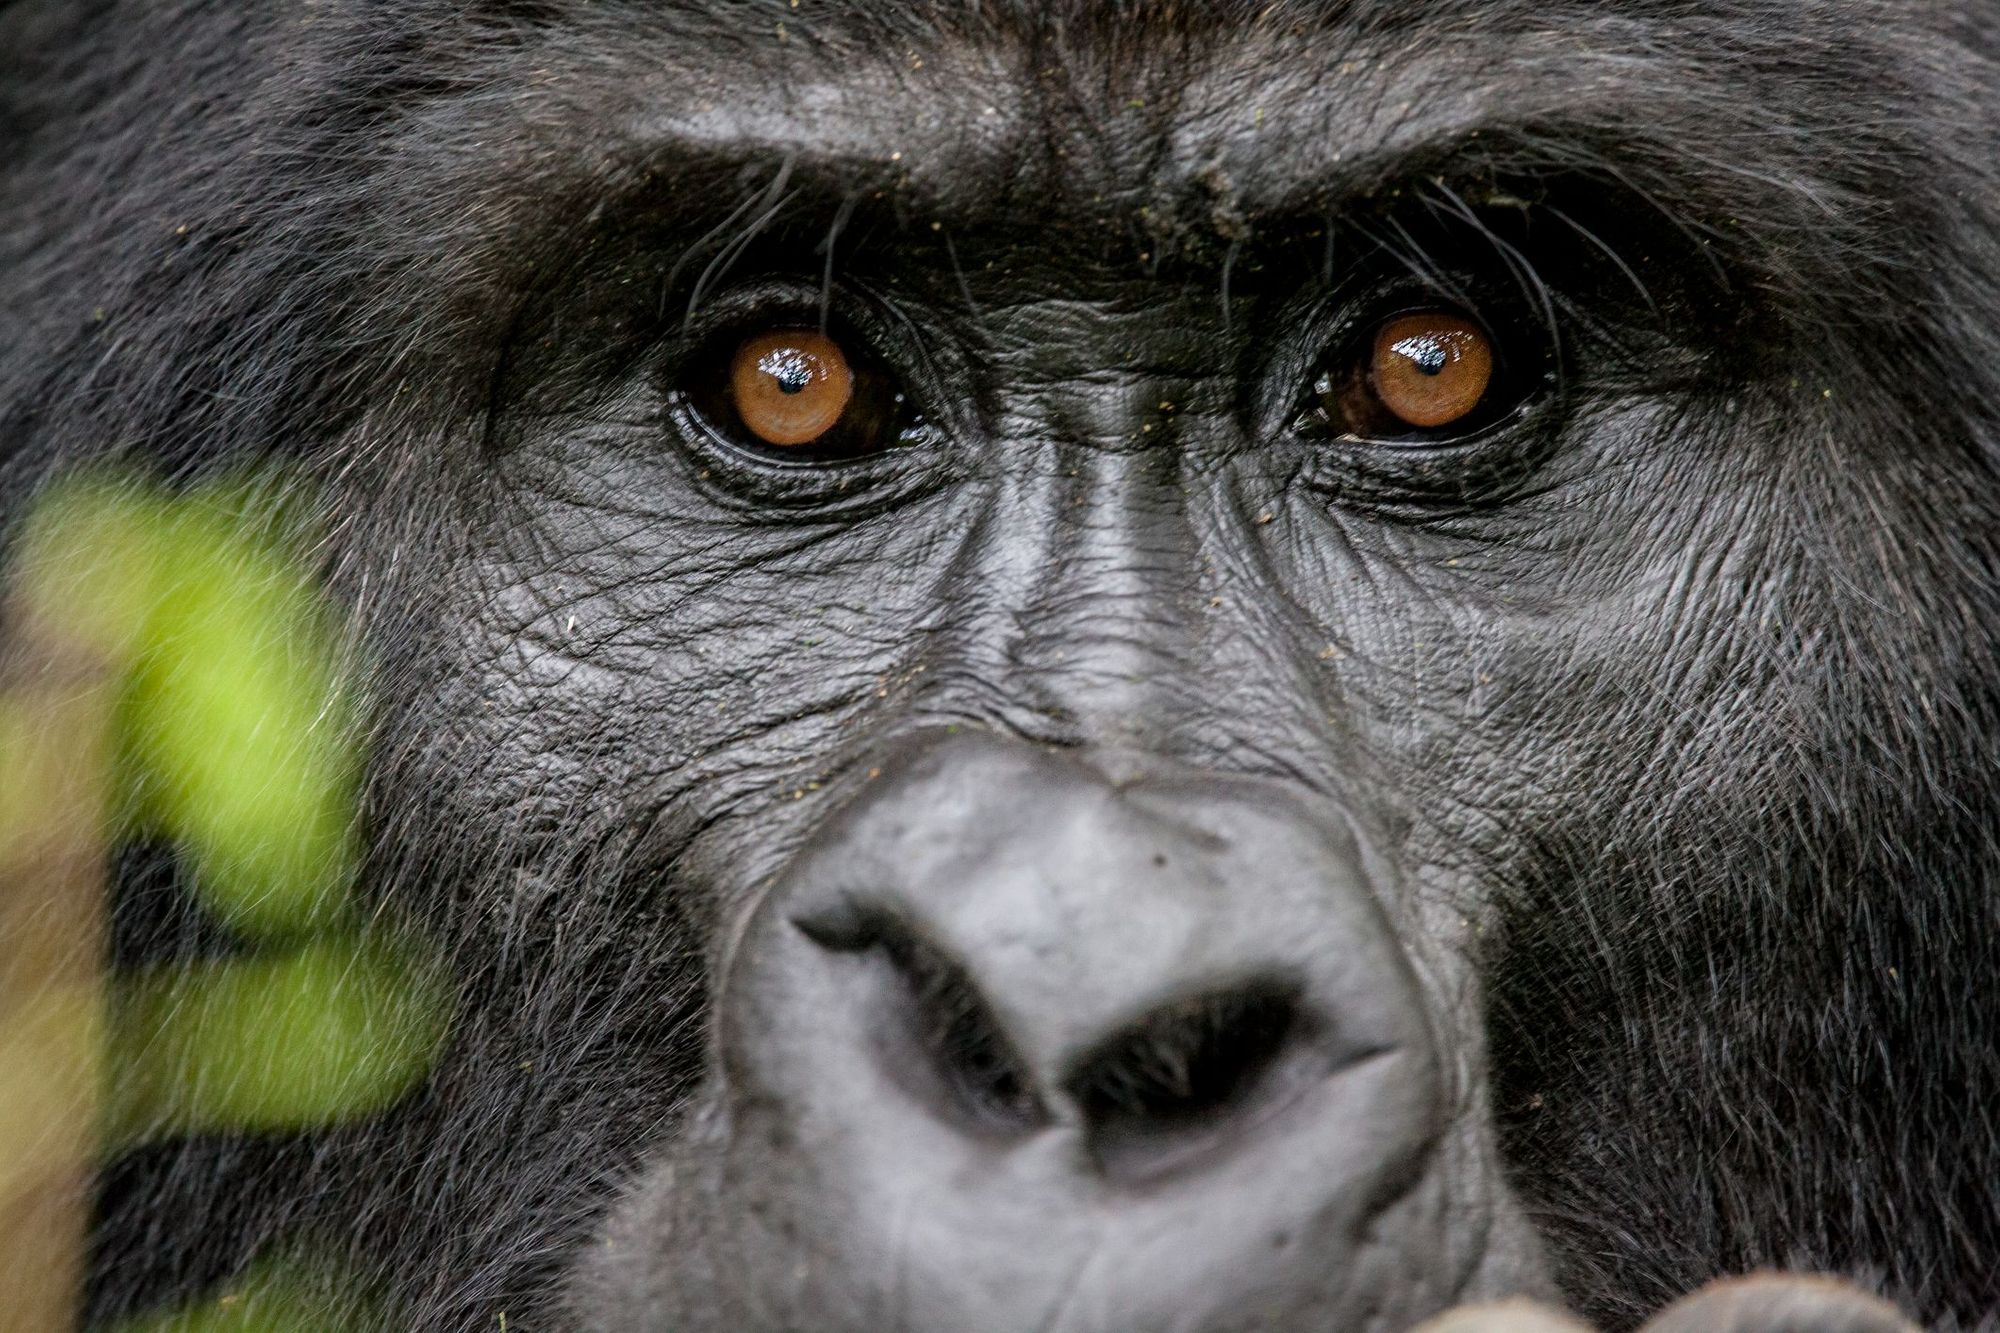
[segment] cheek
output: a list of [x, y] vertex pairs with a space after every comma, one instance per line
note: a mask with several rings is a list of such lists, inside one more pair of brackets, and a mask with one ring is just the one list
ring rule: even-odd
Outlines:
[[[896, 708], [917, 675], [924, 625], [935, 622], [937, 594], [927, 564], [950, 554], [929, 535], [966, 526], [943, 498], [916, 502], [881, 520], [784, 528], [700, 509], [658, 475], [641, 475], [600, 494], [521, 492], [483, 539], [464, 577], [477, 588], [442, 635], [440, 716], [426, 727], [464, 738], [451, 785], [488, 789], [480, 804], [492, 819], [520, 809], [598, 813], [607, 826], [687, 796], [711, 807], [792, 797], [816, 784], [868, 713]], [[633, 498], [673, 497], [682, 508], [638, 507]]]

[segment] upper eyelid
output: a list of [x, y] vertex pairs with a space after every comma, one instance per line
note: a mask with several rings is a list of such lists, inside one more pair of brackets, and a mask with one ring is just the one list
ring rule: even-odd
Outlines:
[[722, 337], [745, 336], [760, 329], [801, 328], [831, 333], [834, 326], [846, 322], [845, 303], [838, 288], [824, 297], [817, 291], [807, 293], [799, 281], [775, 275], [751, 284], [727, 289], [686, 314], [675, 330], [675, 337], [690, 351], [706, 347]]
[[[877, 295], [836, 279], [831, 288], [822, 290], [816, 277], [809, 283], [795, 275], [773, 275], [726, 290], [676, 330], [677, 355], [683, 363], [714, 350], [719, 343], [765, 331], [797, 329], [831, 336], [866, 360], [893, 372], [908, 359], [929, 371], [921, 340], [897, 336], [910, 323]], [[902, 356], [905, 343], [921, 354], [913, 358]]]

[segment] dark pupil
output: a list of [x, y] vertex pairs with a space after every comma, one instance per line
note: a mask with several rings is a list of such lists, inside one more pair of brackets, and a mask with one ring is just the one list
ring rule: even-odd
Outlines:
[[1412, 362], [1419, 371], [1430, 376], [1439, 375], [1446, 367], [1449, 360], [1448, 352], [1441, 339], [1428, 336], [1408, 338], [1396, 344], [1394, 350]]
[[805, 357], [794, 354], [772, 358], [764, 368], [775, 379], [780, 392], [789, 395], [795, 395], [805, 390], [812, 382], [811, 368]]

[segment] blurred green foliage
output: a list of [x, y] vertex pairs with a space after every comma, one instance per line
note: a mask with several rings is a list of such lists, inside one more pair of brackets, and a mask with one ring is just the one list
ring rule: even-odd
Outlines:
[[187, 1309], [140, 1318], [120, 1325], [116, 1333], [342, 1333], [377, 1323], [366, 1297], [357, 1295], [352, 1283], [326, 1272], [305, 1258], [267, 1261], [205, 1302]]
[[[75, 480], [47, 495], [29, 521], [14, 561], [27, 621], [81, 643], [114, 673], [118, 836], [164, 838], [175, 843], [200, 902], [247, 947], [242, 956], [180, 960], [113, 978], [102, 1107], [104, 1151], [113, 1153], [151, 1139], [202, 1132], [295, 1132], [375, 1113], [409, 1093], [434, 1065], [449, 1030], [450, 1004], [441, 974], [417, 943], [364, 923], [352, 893], [358, 866], [359, 728], [336, 624], [300, 555], [307, 535], [294, 520], [296, 491], [279, 480], [237, 480], [174, 493], [120, 476]], [[326, 1289], [293, 1264], [275, 1263], [199, 1308], [125, 1325], [119, 1333], [328, 1330]]]
[[294, 552], [300, 537], [278, 486], [237, 483], [174, 496], [122, 480], [97, 479], [59, 490], [40, 508], [26, 544], [29, 593], [53, 620], [86, 639], [123, 670], [118, 733], [132, 830], [172, 838], [191, 862], [206, 906], [244, 934], [280, 938], [324, 928], [346, 911], [356, 858], [354, 814], [359, 768], [352, 695], [344, 684], [331, 620]]
[[293, 1131], [364, 1114], [396, 1101], [422, 1081], [444, 1036], [445, 1006], [439, 988], [407, 948], [372, 940], [337, 937], [308, 943], [279, 955], [222, 963], [165, 966], [120, 980], [113, 1012], [105, 1137], [113, 1144], [214, 1129]]

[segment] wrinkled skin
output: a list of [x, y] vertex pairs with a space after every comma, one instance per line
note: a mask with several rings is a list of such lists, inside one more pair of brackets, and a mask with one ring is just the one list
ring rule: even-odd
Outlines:
[[[2000, 1310], [2000, 1013], [1984, 997], [2000, 965], [1999, 76], [1972, 0], [911, 6], [864, 3], [13, 3], [0, 19], [0, 414], [8, 496], [110, 449], [184, 478], [251, 456], [291, 459], [316, 481], [329, 575], [376, 665], [368, 891], [380, 914], [422, 930], [462, 980], [457, 1039], [425, 1091], [392, 1115], [294, 1137], [212, 1137], [136, 1151], [106, 1176], [92, 1308], [102, 1318], [186, 1299], [297, 1235], [377, 1275], [406, 1328], [659, 1329], [1403, 1329], [1457, 1304], [1526, 1294], [1626, 1328], [1713, 1278], [1767, 1266], [1855, 1278], [1945, 1328]], [[719, 348], [751, 330], [825, 325], [906, 395], [911, 429], [858, 457], [806, 462], [739, 446], [704, 422]], [[1314, 380], [1388, 314], [1438, 306], [1474, 315], [1504, 362], [1499, 407], [1475, 429], [1396, 439], [1301, 424]], [[121, 960], [225, 948], [157, 866], [116, 908]], [[1750, 1300], [1731, 1327], [1794, 1327]], [[1191, 1091], [1153, 1070], [1199, 1057]]]

